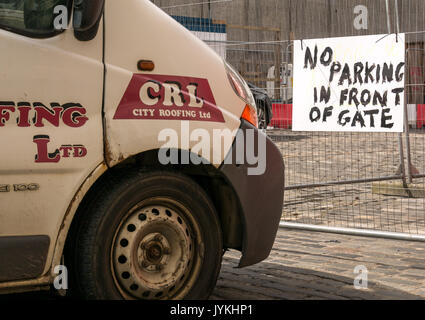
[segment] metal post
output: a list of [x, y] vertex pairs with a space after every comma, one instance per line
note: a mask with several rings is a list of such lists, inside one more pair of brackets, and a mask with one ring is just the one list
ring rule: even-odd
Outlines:
[[389, 4], [388, 0], [385, 0], [386, 7], [387, 23], [387, 31], [389, 35], [391, 32], [390, 16], [389, 11]]
[[[285, 56], [286, 62], [287, 69], [290, 63], [293, 64], [293, 59], [292, 54], [290, 51], [290, 47], [293, 47], [294, 36], [292, 32], [291, 31], [291, 36], [290, 43], [287, 45], [286, 50], [286, 58]], [[290, 88], [289, 85], [290, 87], [289, 81], [289, 77], [288, 79], [285, 96], [285, 101], [282, 101], [286, 104], [288, 104], [289, 98], [289, 92], [291, 91], [293, 92], [292, 84]]]
[[411, 153], [410, 142], [409, 125], [408, 120], [407, 99], [406, 90], [405, 88], [404, 97], [404, 116], [405, 136], [406, 150], [407, 156], [406, 154], [407, 160], [407, 173], [408, 183], [411, 184], [413, 179], [412, 176], [412, 170]]
[[395, 5], [396, 21], [396, 27], [397, 33], [400, 33], [399, 20], [398, 5], [398, 0], [395, 0]]
[[[406, 90], [407, 92], [406, 81], [406, 76], [405, 76], [404, 105], [404, 116], [405, 136], [407, 164], [407, 173], [408, 183], [411, 184], [413, 180], [413, 172], [411, 172], [416, 170], [414, 169], [412, 164], [411, 159], [410, 136], [409, 129], [408, 115], [407, 102], [407, 97]], [[398, 0], [393, 0], [395, 1], [396, 23], [397, 33], [400, 33], [399, 19], [398, 8]], [[408, 60], [408, 49], [406, 52], [406, 61]], [[405, 68], [407, 67], [407, 63], [406, 62]]]
[[281, 70], [281, 56], [282, 52], [280, 43], [278, 42], [281, 40], [280, 31], [276, 31], [275, 38], [276, 43], [275, 50], [275, 79], [274, 84], [275, 94], [275, 98], [279, 100], [281, 99], [281, 83], [280, 79], [281, 75], [280, 68]]
[[[406, 174], [404, 162], [403, 140], [403, 138], [402, 133], [400, 133], [398, 139], [399, 143], [400, 163], [399, 171], [402, 176], [402, 180], [405, 188], [407, 184], [406, 179]], [[386, 9], [387, 21], [387, 31], [389, 35], [391, 32], [390, 14], [389, 9], [389, 0], [385, 0]], [[406, 114], [407, 105], [404, 112]], [[396, 9], [398, 13], [397, 5]], [[398, 24], [397, 22], [397, 27], [399, 27]], [[398, 21], [398, 17], [397, 15], [397, 19]]]

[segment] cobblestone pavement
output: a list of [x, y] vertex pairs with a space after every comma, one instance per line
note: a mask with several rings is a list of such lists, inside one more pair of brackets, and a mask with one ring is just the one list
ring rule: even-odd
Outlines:
[[[256, 265], [240, 269], [236, 268], [240, 254], [236, 251], [230, 251], [225, 254], [221, 272], [218, 282], [211, 299], [216, 300], [248, 300], [319, 299], [425, 299], [425, 243], [361, 237], [313, 232], [297, 231], [285, 229], [280, 229], [273, 249], [269, 258]], [[354, 288], [354, 268], [358, 265], [364, 265], [368, 270], [368, 289], [359, 290]], [[0, 300], [5, 298], [22, 299], [39, 299], [44, 300], [59, 299], [51, 294], [44, 292], [0, 296]]]
[[[269, 258], [256, 265], [241, 269], [236, 269], [240, 252], [232, 251], [225, 254], [221, 273], [215, 290], [212, 299], [369, 299], [425, 299], [425, 243], [322, 233], [280, 229], [273, 249]], [[355, 276], [354, 268], [359, 265], [364, 265], [368, 270], [368, 289], [355, 289], [353, 284]]]

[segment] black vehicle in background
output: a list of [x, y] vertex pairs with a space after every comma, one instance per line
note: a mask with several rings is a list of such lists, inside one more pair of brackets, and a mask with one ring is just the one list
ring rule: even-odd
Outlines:
[[257, 108], [258, 121], [258, 125], [259, 129], [266, 129], [270, 123], [273, 116], [272, 109], [272, 104], [271, 100], [266, 91], [250, 83], [247, 83], [255, 99]]

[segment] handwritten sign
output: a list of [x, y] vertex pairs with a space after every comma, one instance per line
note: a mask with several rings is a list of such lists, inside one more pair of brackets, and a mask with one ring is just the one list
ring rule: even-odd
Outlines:
[[405, 34], [392, 35], [378, 35], [322, 39], [300, 40], [294, 42], [294, 86], [293, 109], [293, 131], [341, 131], [364, 132], [403, 132], [405, 64]]

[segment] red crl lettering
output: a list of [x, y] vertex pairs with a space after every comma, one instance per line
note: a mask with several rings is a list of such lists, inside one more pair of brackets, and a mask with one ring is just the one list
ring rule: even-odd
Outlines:
[[38, 136], [34, 136], [33, 141], [37, 146], [37, 153], [35, 157], [35, 162], [38, 163], [55, 163], [59, 162], [61, 157], [57, 148], [53, 153], [49, 153], [47, 145], [50, 141], [50, 140], [49, 136], [45, 135], [40, 135]]
[[204, 101], [197, 96], [197, 91], [198, 85], [195, 83], [190, 83], [183, 88], [180, 82], [176, 81], [166, 81], [163, 83], [153, 80], [148, 80], [140, 87], [140, 100], [144, 105], [149, 106], [161, 105], [170, 107], [173, 106], [181, 107], [185, 106], [195, 108], [202, 108]]
[[15, 112], [15, 108], [14, 106], [0, 105], [0, 127], [3, 127], [7, 121], [9, 121], [11, 114], [11, 113]]
[[50, 137], [46, 135], [37, 135], [39, 136], [34, 136], [33, 141], [37, 146], [37, 153], [35, 157], [35, 163], [55, 163], [59, 162], [63, 158], [85, 158], [88, 152], [86, 147], [80, 144], [76, 145], [63, 145], [50, 154], [48, 150], [48, 145], [50, 141]]
[[69, 107], [64, 110], [62, 114], [62, 119], [63, 123], [67, 125], [69, 127], [76, 128], [84, 126], [88, 119], [85, 115], [86, 114], [86, 110], [84, 108], [80, 107]]
[[40, 102], [36, 102], [32, 104], [28, 102], [18, 102], [17, 105], [13, 102], [0, 102], [0, 127], [4, 127], [8, 123], [16, 123], [18, 127], [29, 127], [33, 125], [36, 127], [42, 127], [49, 126], [60, 127], [61, 123], [72, 128], [78, 128], [84, 126], [89, 119], [86, 115], [86, 109], [79, 104], [75, 103], [69, 103], [62, 105], [55, 103], [50, 103], [50, 108]]
[[225, 123], [224, 118], [220, 109], [216, 104], [211, 88], [207, 79], [191, 77], [168, 75], [134, 74], [118, 106], [113, 118], [114, 120], [131, 119], [149, 120], [153, 119], [170, 120], [179, 120], [202, 121], [216, 122]]
[[39, 103], [34, 103], [34, 109], [36, 113], [36, 117], [35, 126], [38, 127], [44, 127], [44, 123], [43, 120], [45, 120], [51, 124], [56, 127], [59, 127], [59, 123], [62, 110], [63, 110], [62, 107], [52, 107], [53, 111], [48, 110], [43, 104]]
[[84, 146], [80, 145], [74, 145], [73, 148], [74, 152], [73, 154], [74, 158], [81, 158], [86, 156], [87, 154], [87, 150]]
[[18, 108], [19, 114], [18, 121], [17, 123], [18, 127], [30, 127], [31, 125], [29, 121], [29, 114], [32, 109], [31, 104], [26, 102], [20, 102], [22, 103], [18, 103]]
[[71, 151], [73, 150], [73, 146], [71, 145], [62, 145], [60, 149], [60, 150], [62, 153], [62, 157], [65, 158], [69, 158], [71, 155]]

